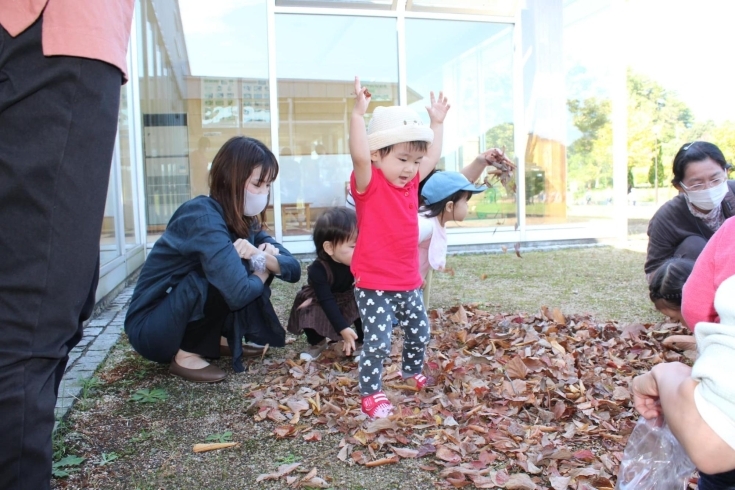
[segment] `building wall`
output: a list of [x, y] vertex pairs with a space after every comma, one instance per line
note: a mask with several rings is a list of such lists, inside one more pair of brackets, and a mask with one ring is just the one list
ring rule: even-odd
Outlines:
[[[518, 163], [516, 195], [497, 184], [471, 199], [468, 220], [450, 226], [451, 245], [610, 237], [615, 232], [613, 192], [613, 167], [626, 162], [613, 162], [610, 130], [603, 122], [613, 103], [610, 89], [617, 74], [601, 61], [611, 47], [605, 31], [613, 0], [566, 2], [562, 0], [501, 0], [493, 2], [413, 0], [392, 11], [393, 1], [324, 2], [265, 0], [137, 0], [130, 59], [131, 82], [123, 89], [118, 142], [101, 245], [105, 275], [118, 278], [142, 261], [140, 250], [156, 241], [174, 210], [185, 200], [207, 192], [207, 170], [218, 148], [233, 135], [247, 135], [264, 141], [279, 157], [281, 172], [273, 193], [268, 225], [293, 253], [312, 252], [311, 229], [321, 209], [343, 204], [351, 167], [347, 142], [354, 76], [358, 75], [374, 96], [369, 112], [379, 105], [405, 104], [415, 109], [426, 120], [431, 91], [444, 91], [453, 106], [446, 121], [441, 168], [458, 171], [491, 146], [502, 148]], [[602, 126], [590, 132], [578, 115], [593, 106], [602, 111]], [[591, 28], [597, 29], [599, 36], [578, 41]]]

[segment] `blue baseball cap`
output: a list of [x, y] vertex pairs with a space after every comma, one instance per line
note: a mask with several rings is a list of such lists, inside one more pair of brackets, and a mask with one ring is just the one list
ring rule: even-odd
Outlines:
[[438, 171], [429, 177], [422, 188], [421, 194], [426, 205], [432, 205], [445, 199], [460, 191], [466, 191], [475, 194], [485, 191], [487, 187], [483, 185], [477, 186], [469, 181], [465, 176], [458, 172], [444, 171]]

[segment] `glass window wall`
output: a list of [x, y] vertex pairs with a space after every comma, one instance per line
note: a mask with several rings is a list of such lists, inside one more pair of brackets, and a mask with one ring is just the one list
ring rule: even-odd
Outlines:
[[121, 96], [118, 126], [118, 138], [121, 180], [123, 223], [124, 240], [126, 249], [132, 248], [140, 242], [136, 233], [136, 212], [137, 206], [135, 201], [133, 161], [132, 156], [135, 152], [134, 144], [135, 140], [132, 135], [131, 117], [132, 111], [132, 102], [130, 98], [131, 84], [129, 83], [121, 88]]
[[367, 113], [372, 113], [377, 105], [398, 105], [398, 72], [396, 18], [381, 18], [279, 14], [276, 18], [276, 71], [278, 82], [280, 176], [283, 230], [283, 235], [309, 235], [317, 215], [326, 207], [344, 205], [352, 166], [348, 145], [349, 122], [354, 100], [354, 76], [361, 76], [361, 82], [369, 88], [373, 98]]
[[[117, 180], [114, 173], [114, 165], [110, 180], [103, 218], [100, 241], [100, 266], [104, 265], [121, 255], [118, 239], [117, 221], [119, 217], [116, 200], [117, 196]], [[117, 155], [117, 147], [115, 152]]]
[[611, 95], [613, 78], [609, 64], [615, 44], [608, 41], [614, 37], [609, 19], [611, 0], [592, 0], [585, 2], [554, 0], [529, 0], [522, 11], [524, 100], [525, 120], [524, 132], [528, 135], [525, 152], [525, 173], [526, 219], [529, 226], [568, 223], [586, 223], [613, 220], [613, 208]]
[[445, 0], [406, 0], [406, 10], [421, 12], [443, 12], [462, 13], [479, 14], [497, 16], [514, 16], [516, 11], [519, 0], [454, 0], [450, 3]]
[[[448, 95], [451, 108], [445, 122], [442, 160], [437, 168], [458, 172], [473, 161], [481, 152], [494, 147], [504, 149], [510, 158], [514, 159], [513, 88], [513, 26], [509, 24], [439, 20], [410, 19], [406, 20], [406, 63], [408, 103], [429, 122], [425, 107], [429, 105], [429, 93], [443, 91]], [[517, 214], [515, 194], [507, 191], [498, 182], [485, 192], [474, 196], [470, 201], [470, 212], [462, 225], [449, 221], [448, 227], [459, 226], [468, 227], [515, 226]]]
[[[238, 2], [183, 0], [177, 2], [157, 0], [140, 0], [137, 6], [140, 10], [138, 32], [142, 33], [139, 52], [140, 104], [142, 115], [147, 228], [150, 243], [160, 236], [174, 211], [184, 202], [196, 196], [209, 194], [208, 176], [211, 163], [218, 149], [231, 137], [241, 135], [257, 138], [270, 146], [270, 90], [268, 79], [267, 16], [265, 0]], [[274, 227], [271, 212], [268, 225]]]
[[[540, 225], [606, 223], [613, 219], [612, 184], [611, 73], [605, 62], [613, 51], [611, 27], [605, 21], [613, 0], [543, 0], [441, 3], [433, 0], [407, 0], [404, 13], [398, 0], [276, 0], [274, 11], [269, 13], [267, 0], [211, 0], [138, 0], [137, 29], [139, 91], [142, 153], [141, 171], [145, 189], [138, 192], [150, 242], [159, 237], [174, 211], [186, 200], [208, 192], [208, 171], [216, 151], [230, 137], [241, 134], [262, 140], [279, 155], [281, 170], [277, 184], [280, 225], [277, 230], [271, 204], [267, 226], [290, 241], [307, 244], [317, 215], [326, 207], [344, 204], [352, 165], [347, 144], [355, 74], [370, 89], [373, 99], [369, 114], [379, 105], [408, 104], [425, 118], [430, 91], [447, 93], [452, 106], [446, 122], [441, 169], [459, 171], [490, 147], [504, 148], [511, 159], [522, 161], [526, 171], [517, 176], [518, 193], [509, 192], [497, 182], [486, 192], [472, 197], [469, 217], [459, 226], [470, 232], [504, 227], [509, 231]], [[132, 183], [127, 102], [123, 93], [119, 149], [125, 242], [134, 244], [135, 193]], [[463, 13], [519, 18], [523, 26], [519, 33], [512, 23], [477, 21]], [[276, 28], [269, 47], [269, 21]], [[105, 225], [109, 242], [113, 228]], [[271, 111], [278, 109], [277, 124]], [[345, 16], [337, 8], [350, 9]]]

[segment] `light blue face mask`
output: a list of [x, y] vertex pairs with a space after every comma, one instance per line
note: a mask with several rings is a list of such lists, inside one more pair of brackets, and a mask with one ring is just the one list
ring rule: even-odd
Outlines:
[[267, 206], [269, 198], [269, 193], [259, 194], [253, 193], [246, 189], [244, 207], [244, 215], [250, 217], [258, 216]]
[[709, 211], [720, 205], [728, 191], [727, 179], [721, 183], [721, 184], [711, 188], [693, 191], [686, 191], [686, 197], [692, 205], [702, 210]]

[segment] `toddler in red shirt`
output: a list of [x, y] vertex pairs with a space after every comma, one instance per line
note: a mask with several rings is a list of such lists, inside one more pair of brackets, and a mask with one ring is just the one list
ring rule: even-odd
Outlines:
[[390, 354], [392, 326], [396, 321], [405, 331], [402, 357], [402, 376], [421, 390], [428, 380], [421, 374], [426, 346], [429, 340], [429, 322], [422, 301], [418, 254], [418, 185], [435, 167], [440, 157], [444, 120], [450, 106], [441, 92], [436, 100], [431, 92], [431, 105], [427, 107], [431, 126], [426, 126], [412, 109], [400, 106], [377, 107], [366, 131], [364, 116], [372, 97], [356, 76], [355, 83], [356, 99], [351, 118], [349, 146], [354, 168], [350, 181], [350, 189], [356, 205], [359, 232], [351, 266], [355, 281], [355, 296], [363, 326], [364, 336], [363, 352], [359, 360], [359, 386], [362, 399], [362, 411], [373, 418], [388, 417], [394, 408], [381, 389], [382, 362]]

